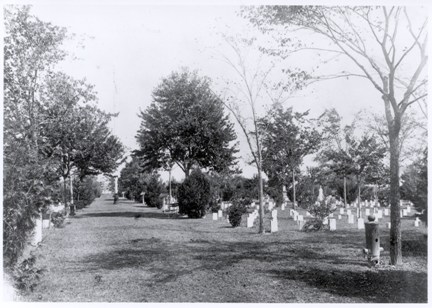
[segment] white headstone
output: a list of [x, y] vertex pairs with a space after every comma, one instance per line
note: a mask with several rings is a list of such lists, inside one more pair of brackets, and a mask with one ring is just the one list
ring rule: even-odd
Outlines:
[[419, 227], [420, 222], [417, 220], [414, 221], [414, 226], [417, 227]]
[[377, 219], [382, 219], [383, 217], [383, 211], [382, 210], [378, 210], [376, 214]]
[[411, 211], [411, 207], [409, 206], [408, 205], [406, 209], [409, 214]]
[[218, 210], [218, 217], [221, 218], [222, 218], [223, 214], [222, 210]]
[[272, 217], [270, 224], [271, 222], [271, 233], [278, 232], [278, 225], [277, 216], [276, 218]]
[[253, 215], [248, 215], [247, 220], [247, 228], [249, 228], [253, 227], [253, 223], [255, 218]]
[[42, 216], [41, 214], [40, 217], [36, 218], [35, 221], [35, 226], [33, 230], [33, 236], [31, 240], [31, 245], [35, 246], [39, 244], [42, 240], [42, 231], [43, 227]]
[[329, 219], [329, 223], [330, 231], [335, 231], [336, 229], [336, 219]]
[[389, 221], [387, 224], [387, 228], [390, 229], [391, 227], [391, 223]]
[[277, 219], [277, 210], [272, 210], [271, 214], [273, 219]]
[[281, 205], [281, 210], [284, 211], [285, 210], [285, 206], [286, 206], [284, 201]]
[[369, 216], [370, 214], [370, 209], [366, 208], [368, 209], [365, 209], [365, 216]]
[[338, 215], [338, 218], [339, 220], [342, 219], [342, 215]]
[[344, 208], [340, 208], [340, 214], [344, 214]]
[[403, 216], [408, 216], [408, 211], [405, 209], [403, 209]]
[[364, 224], [364, 220], [363, 218], [359, 218], [357, 222], [357, 226], [359, 230], [363, 229], [365, 228]]
[[213, 221], [214, 220], [218, 220], [218, 213], [213, 213], [212, 216]]
[[42, 222], [42, 226], [45, 230], [46, 229], [50, 228], [50, 220], [48, 219], [44, 219]]
[[384, 216], [389, 216], [389, 210], [390, 209], [386, 208], [384, 210]]
[[353, 224], [354, 222], [354, 216], [352, 215], [348, 215], [348, 222], [349, 224]]

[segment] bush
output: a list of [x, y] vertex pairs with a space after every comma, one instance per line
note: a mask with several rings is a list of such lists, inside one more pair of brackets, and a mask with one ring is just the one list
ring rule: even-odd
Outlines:
[[15, 285], [17, 289], [25, 291], [33, 291], [34, 287], [36, 286], [38, 281], [44, 270], [39, 268], [35, 267], [36, 260], [34, 255], [29, 258], [24, 260], [20, 264], [15, 267], [13, 275], [15, 281]]
[[51, 216], [51, 221], [53, 224], [55, 228], [61, 228], [63, 225], [65, 218], [63, 214], [59, 212], [53, 212]]
[[228, 208], [229, 221], [230, 223], [233, 227], [238, 227], [241, 223], [243, 213], [244, 215], [247, 211], [247, 206], [251, 203], [249, 199], [234, 199], [233, 202], [232, 206]]
[[334, 197], [328, 196], [325, 200], [314, 202], [316, 203], [309, 204], [307, 208], [309, 213], [313, 216], [316, 220], [321, 222], [333, 212], [337, 209], [335, 204], [336, 200]]
[[191, 218], [200, 218], [204, 216], [206, 212], [210, 199], [210, 183], [206, 176], [198, 169], [195, 169], [185, 181], [179, 186], [178, 193], [179, 213], [185, 215]]
[[162, 201], [160, 197], [161, 193], [165, 192], [165, 187], [164, 185], [157, 174], [153, 174], [155, 175], [152, 175], [148, 183], [148, 184], [144, 198], [145, 203], [150, 207], [154, 207], [161, 208], [162, 206]]

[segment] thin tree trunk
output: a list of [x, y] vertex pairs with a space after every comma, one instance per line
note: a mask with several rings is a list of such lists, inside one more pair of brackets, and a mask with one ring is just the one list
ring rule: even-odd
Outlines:
[[391, 223], [390, 236], [390, 259], [392, 265], [402, 265], [402, 251], [400, 211], [400, 201], [399, 178], [399, 131], [390, 131], [390, 195], [391, 215], [390, 219]]
[[260, 211], [259, 220], [259, 233], [263, 234], [264, 232], [265, 234], [263, 218], [264, 216], [263, 194], [263, 184], [261, 166], [261, 160], [260, 160], [258, 168], [258, 172], [259, 188], [259, 213]]
[[346, 185], [346, 178], [344, 175], [344, 205], [345, 209], [347, 205], [347, 200]]
[[296, 204], [296, 193], [295, 178], [295, 170], [293, 169], [292, 173], [293, 189], [293, 207], [295, 210]]
[[359, 178], [360, 177], [357, 177], [358, 189], [358, 207], [360, 207], [361, 199], [361, 184]]
[[63, 177], [63, 200], [66, 211], [68, 212], [67, 205], [67, 199], [66, 192], [67, 190], [66, 179], [67, 178]]

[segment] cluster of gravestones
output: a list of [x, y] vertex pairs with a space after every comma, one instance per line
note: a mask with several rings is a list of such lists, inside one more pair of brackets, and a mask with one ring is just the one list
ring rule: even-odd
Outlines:
[[[365, 218], [362, 218], [374, 214], [376, 221], [378, 221], [390, 215], [390, 208], [380, 208], [379, 202], [373, 201], [365, 201], [360, 203], [360, 208], [355, 204], [348, 204], [346, 208], [340, 207], [334, 212], [324, 219], [323, 223], [329, 226], [330, 231], [336, 231], [337, 220], [347, 219], [348, 224], [356, 224], [359, 230], [364, 229]], [[266, 200], [265, 205], [271, 212], [271, 219], [270, 224], [272, 233], [278, 231], [278, 222], [276, 206], [272, 200]], [[305, 216], [293, 209], [289, 209], [289, 215], [297, 224], [299, 230], [302, 230], [307, 217], [313, 217], [310, 213], [306, 211]], [[247, 228], [253, 227], [258, 215], [258, 205], [253, 201], [249, 208], [254, 208], [253, 212], [249, 213], [247, 217]], [[223, 202], [218, 213], [213, 213], [213, 220], [217, 220], [223, 218], [223, 211], [230, 207], [231, 203]], [[401, 217], [408, 216], [412, 209], [412, 203], [406, 203], [405, 201], [401, 201], [401, 205], [406, 208], [401, 209]], [[420, 221], [417, 217], [414, 223], [415, 228], [420, 226]], [[288, 202], [283, 202], [281, 206], [283, 212], [288, 205]], [[338, 201], [337, 206], [343, 206], [343, 203]], [[386, 225], [390, 230], [391, 225], [389, 221]], [[227, 214], [226, 219], [229, 223], [229, 217]]]

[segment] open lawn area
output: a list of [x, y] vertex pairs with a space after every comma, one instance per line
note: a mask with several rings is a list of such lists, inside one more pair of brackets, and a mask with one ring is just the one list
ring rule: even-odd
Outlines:
[[[241, 227], [232, 228], [226, 219], [212, 220], [211, 214], [202, 219], [188, 219], [166, 214], [160, 210], [122, 199], [115, 205], [110, 197], [103, 196], [81, 211], [61, 229], [50, 229], [40, 247], [36, 249], [37, 266], [47, 269], [34, 291], [23, 295], [23, 301], [130, 302], [241, 302], [318, 303], [384, 303], [427, 302], [427, 238], [426, 227], [414, 228], [413, 217], [402, 218], [403, 256], [404, 264], [397, 268], [389, 266], [389, 253], [388, 232], [384, 219], [381, 225], [381, 240], [383, 265], [373, 268], [368, 267], [361, 251], [365, 244], [364, 230], [357, 230], [355, 225], [348, 225], [344, 219], [338, 222], [338, 230], [307, 233], [298, 231], [296, 222], [289, 218], [289, 210], [282, 211], [278, 208], [279, 232], [257, 235], [257, 227], [246, 228], [244, 218]], [[270, 213], [266, 213], [266, 229], [270, 230]]]

